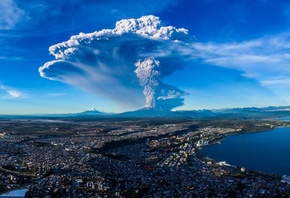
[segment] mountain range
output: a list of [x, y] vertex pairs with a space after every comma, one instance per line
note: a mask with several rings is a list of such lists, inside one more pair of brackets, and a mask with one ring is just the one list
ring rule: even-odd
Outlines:
[[209, 110], [205, 109], [201, 110], [190, 110], [168, 111], [160, 109], [150, 108], [144, 108], [134, 111], [130, 111], [121, 113], [111, 114], [101, 112], [95, 109], [93, 109], [76, 114], [74, 116], [90, 116], [113, 117], [128, 117], [126, 118], [135, 117], [176, 117], [199, 118], [214, 118], [218, 117], [231, 118], [269, 118], [290, 117], [290, 106], [279, 106], [277, 107], [271, 106], [265, 107], [260, 108], [254, 107], [236, 108], [220, 109], [215, 109]]
[[209, 110], [205, 109], [201, 110], [188, 110], [168, 111], [160, 109], [148, 108], [143, 108], [135, 111], [131, 111], [120, 113], [107, 113], [99, 111], [95, 107], [80, 113], [62, 114], [46, 114], [24, 115], [0, 115], [0, 119], [9, 118], [62, 118], [66, 117], [71, 118], [152, 118], [156, 117], [179, 118], [228, 118], [238, 119], [241, 118], [245, 119], [250, 118], [273, 118], [290, 117], [290, 106], [279, 106], [277, 107], [273, 106], [268, 107], [264, 107], [260, 108], [254, 107], [236, 108], [220, 109], [213, 109]]

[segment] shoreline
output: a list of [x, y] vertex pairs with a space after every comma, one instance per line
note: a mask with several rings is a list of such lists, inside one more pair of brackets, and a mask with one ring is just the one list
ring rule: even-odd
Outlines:
[[[225, 140], [227, 136], [234, 135], [241, 135], [251, 133], [267, 132], [273, 130], [275, 130], [279, 128], [290, 128], [290, 126], [288, 125], [286, 126], [276, 126], [272, 128], [268, 129], [257, 130], [253, 131], [234, 132], [232, 132], [224, 133], [222, 138], [215, 139], [210, 141], [207, 145], [199, 146], [201, 147], [196, 147], [196, 156], [202, 161], [206, 163], [209, 161], [213, 161], [217, 163], [219, 162], [219, 161], [213, 158], [206, 156], [202, 153], [202, 149], [205, 147], [210, 146], [216, 144], [220, 144]], [[247, 171], [253, 172], [259, 174], [267, 175], [272, 176], [276, 176], [282, 179], [282, 176], [286, 174], [284, 174], [272, 173], [249, 169], [246, 166]], [[230, 164], [231, 167], [235, 166]], [[242, 167], [237, 165], [236, 167]]]
[[[13, 189], [10, 189], [7, 191], [0, 192], [0, 198], [3, 197], [23, 197], [21, 196], [25, 197], [27, 190], [27, 188], [25, 188], [29, 186], [24, 186], [22, 187], [17, 188]], [[16, 191], [22, 191], [25, 193], [22, 195], [11, 195], [12, 191], [13, 192]]]
[[221, 143], [225, 140], [227, 136], [234, 135], [240, 135], [244, 134], [253, 133], [265, 132], [273, 130], [280, 128], [290, 128], [290, 125], [286, 125], [288, 126], [276, 126], [272, 128], [267, 128], [251, 131], [250, 130], [244, 131], [227, 132], [223, 133], [223, 137], [211, 140], [210, 141], [207, 145], [201, 146], [200, 148], [207, 146], [213, 145], [214, 144]]

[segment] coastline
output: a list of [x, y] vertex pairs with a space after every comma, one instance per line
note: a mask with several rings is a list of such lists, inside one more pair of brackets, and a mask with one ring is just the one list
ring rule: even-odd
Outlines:
[[24, 198], [27, 191], [27, 188], [23, 187], [18, 187], [20, 188], [10, 189], [9, 191], [1, 192], [0, 197], [0, 198], [4, 197], [2, 198], [7, 197], [22, 197]]
[[[203, 148], [209, 146], [222, 143], [228, 136], [233, 136], [246, 134], [255, 133], [261, 133], [270, 131], [275, 130], [281, 128], [290, 128], [290, 126], [288, 125], [277, 125], [277, 126], [270, 128], [265, 128], [260, 130], [250, 131], [240, 131], [224, 133], [223, 136], [223, 138], [219, 138], [209, 141], [208, 144], [198, 147], [196, 147], [196, 156], [201, 160], [206, 163], [209, 161], [211, 161], [217, 163], [219, 161], [211, 157], [205, 156], [203, 152]], [[286, 174], [273, 173], [273, 172], [262, 171], [250, 169], [246, 167], [248, 172], [249, 171], [256, 173], [260, 175], [262, 174], [265, 175], [274, 176], [279, 178], [282, 179], [282, 176]], [[242, 166], [237, 165], [237, 167], [239, 167], [241, 168]]]
[[[222, 143], [225, 140], [227, 136], [234, 135], [239, 135], [251, 133], [256, 133], [265, 132], [273, 130], [280, 128], [290, 128], [290, 123], [288, 123], [288, 125], [281, 125], [283, 126], [279, 125], [275, 126], [269, 128], [269, 127], [260, 128], [255, 130], [244, 130], [232, 132], [226, 132], [222, 134], [224, 136], [221, 138], [217, 138], [212, 140], [206, 145], [205, 145], [201, 147], [208, 146], [218, 143]], [[284, 121], [282, 122], [285, 124]]]

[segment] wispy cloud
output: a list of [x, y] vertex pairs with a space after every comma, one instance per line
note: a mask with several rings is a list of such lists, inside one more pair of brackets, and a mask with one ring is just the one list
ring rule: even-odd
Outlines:
[[244, 77], [250, 77], [260, 81], [262, 85], [268, 85], [270, 81], [266, 83], [268, 79], [271, 79], [282, 75], [286, 76], [290, 79], [290, 42], [289, 35], [290, 37], [290, 32], [286, 32], [281, 34], [270, 36], [266, 36], [259, 39], [246, 41], [242, 42], [224, 43], [195, 43], [191, 46], [196, 50], [197, 55], [204, 63], [212, 65], [224, 67], [237, 70], [242, 71]]
[[14, 61], [25, 60], [32, 60], [30, 59], [26, 59], [22, 57], [18, 57], [8, 56], [0, 56], [0, 60]]
[[0, 11], [1, 9], [0, 16], [0, 31], [1, 29], [4, 30], [11, 29], [21, 20], [25, 13], [23, 10], [21, 10], [13, 0], [1, 0], [0, 3]]
[[288, 77], [282, 76], [278, 76], [280, 77], [275, 77], [270, 79], [261, 81], [261, 84], [265, 86], [290, 86], [290, 79], [288, 75]]
[[16, 89], [12, 88], [8, 86], [2, 85], [0, 85], [0, 90], [4, 91], [6, 93], [3, 97], [3, 98], [8, 99], [14, 99], [24, 97], [26, 96], [26, 94]]
[[18, 98], [24, 95], [19, 91], [15, 90], [6, 90], [9, 95], [14, 98]]

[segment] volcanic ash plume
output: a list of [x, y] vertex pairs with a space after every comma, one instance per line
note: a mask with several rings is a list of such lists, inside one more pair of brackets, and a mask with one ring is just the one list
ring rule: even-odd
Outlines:
[[150, 15], [135, 19], [124, 19], [116, 22], [116, 27], [112, 29], [105, 29], [91, 33], [82, 33], [73, 36], [67, 41], [56, 44], [49, 48], [50, 53], [56, 58], [48, 62], [39, 68], [39, 72], [42, 77], [52, 80], [58, 80], [97, 95], [97, 96], [107, 100], [110, 99], [111, 105], [116, 103], [121, 107], [135, 107], [139, 108], [144, 106], [144, 94], [146, 101], [145, 107], [167, 110], [183, 105], [183, 101], [182, 97], [186, 94], [181, 90], [174, 86], [163, 83], [163, 79], [184, 68], [187, 62], [191, 61], [192, 54], [194, 54], [194, 50], [190, 47], [194, 41], [193, 36], [188, 33], [188, 30], [171, 26], [162, 26], [160, 19], [155, 16]]
[[144, 87], [143, 94], [145, 95], [146, 99], [146, 103], [145, 107], [151, 108], [149, 107], [151, 107], [155, 108], [156, 104], [156, 90], [161, 83], [162, 80], [160, 72], [158, 71], [160, 62], [156, 60], [153, 58], [149, 58], [144, 60], [140, 60], [134, 65], [138, 68], [135, 71], [140, 83], [140, 85]]

